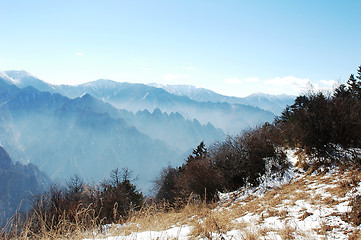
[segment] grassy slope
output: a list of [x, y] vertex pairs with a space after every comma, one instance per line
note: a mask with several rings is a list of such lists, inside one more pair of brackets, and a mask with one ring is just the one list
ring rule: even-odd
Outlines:
[[319, 239], [360, 239], [361, 228], [347, 222], [346, 217], [351, 208], [349, 204], [354, 195], [361, 193], [360, 181], [361, 177], [359, 170], [355, 169], [344, 169], [339, 166], [330, 171], [320, 171], [312, 174], [303, 172], [298, 169], [292, 169], [296, 172], [289, 183], [266, 190], [263, 188], [249, 189], [224, 195], [222, 201], [213, 206], [189, 204], [184, 210], [166, 213], [154, 209], [145, 211], [141, 214], [132, 218], [126, 225], [117, 226], [106, 235], [109, 239], [205, 239]]

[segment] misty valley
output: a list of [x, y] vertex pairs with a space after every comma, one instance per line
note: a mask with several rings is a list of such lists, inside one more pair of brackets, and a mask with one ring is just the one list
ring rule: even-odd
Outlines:
[[[208, 90], [184, 85], [165, 86], [153, 84], [147, 85], [142, 84], [120, 83], [109, 80], [99, 80], [75, 86], [49, 84], [24, 71], [6, 71], [0, 73], [0, 137], [1, 151], [0, 167], [3, 190], [0, 197], [0, 210], [10, 216], [16, 209], [22, 199], [43, 191], [52, 183], [62, 184], [73, 176], [78, 176], [89, 182], [98, 182], [107, 177], [112, 170], [126, 168], [131, 171], [137, 186], [145, 195], [152, 195], [151, 190], [155, 180], [163, 168], [179, 166], [201, 141], [210, 146], [215, 142], [224, 140], [227, 135], [234, 134], [274, 119], [285, 107], [293, 102], [294, 96], [282, 95], [276, 96], [261, 94], [255, 94], [245, 98], [227, 97]], [[23, 179], [21, 184], [14, 185], [13, 179]], [[26, 203], [22, 207], [28, 207]]]

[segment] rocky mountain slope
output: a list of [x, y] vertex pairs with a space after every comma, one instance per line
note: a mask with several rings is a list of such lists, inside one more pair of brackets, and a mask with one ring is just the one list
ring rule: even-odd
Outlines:
[[45, 191], [50, 182], [49, 178], [36, 167], [35, 165], [31, 164], [24, 165], [18, 162], [14, 163], [13, 162], [4, 148], [0, 144], [0, 216], [0, 227], [7, 222], [5, 221], [15, 213], [15, 211], [24, 212], [30, 208], [32, 198], [35, 194], [39, 194]]

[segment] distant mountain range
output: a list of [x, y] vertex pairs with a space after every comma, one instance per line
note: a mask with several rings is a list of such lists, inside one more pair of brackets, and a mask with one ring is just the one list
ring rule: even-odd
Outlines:
[[234, 104], [240, 104], [247, 105], [269, 111], [276, 115], [281, 114], [285, 107], [292, 104], [295, 96], [288, 95], [284, 94], [280, 95], [272, 95], [261, 93], [255, 93], [249, 96], [242, 98], [225, 96], [204, 88], [198, 88], [193, 86], [187, 85], [165, 85], [153, 83], [150, 86], [161, 88], [172, 94], [179, 96], [184, 96], [188, 97], [193, 100], [200, 102], [218, 102]]
[[196, 119], [202, 124], [206, 124], [209, 122], [217, 128], [221, 128], [224, 132], [232, 134], [238, 133], [244, 129], [250, 127], [260, 124], [266, 121], [272, 121], [275, 115], [279, 114], [283, 110], [285, 106], [291, 104], [294, 98], [293, 96], [284, 95], [276, 96], [261, 94], [257, 94], [244, 98], [229, 97], [218, 94], [209, 90], [185, 85], [164, 86], [153, 84], [149, 85], [128, 83], [121, 83], [104, 79], [74, 86], [64, 85], [55, 85], [49, 84], [39, 79], [24, 71], [6, 71], [1, 74], [10, 82], [21, 88], [31, 86], [41, 91], [47, 91], [53, 93], [57, 93], [70, 98], [75, 98], [87, 93], [103, 101], [111, 104], [118, 109], [123, 109], [134, 112], [145, 110], [145, 109], [151, 112], [158, 107], [162, 112], [173, 113], [177, 112], [187, 119], [191, 120]]
[[[120, 83], [109, 80], [100, 80], [75, 86], [49, 84], [24, 71], [0, 71], [0, 142], [14, 160], [25, 164], [32, 163], [48, 174], [51, 179], [63, 181], [77, 173], [88, 181], [97, 181], [108, 175], [112, 169], [127, 167], [132, 170], [139, 180], [136, 184], [147, 193], [154, 179], [166, 165], [179, 165], [189, 152], [203, 140], [208, 145], [225, 137], [225, 133], [233, 134], [266, 121], [272, 121], [275, 115], [272, 111], [261, 109], [261, 106], [272, 108], [272, 104], [281, 106], [293, 97], [287, 96], [256, 95], [245, 98], [226, 97], [205, 89], [200, 89], [189, 86], [166, 86], [158, 87], [142, 84]], [[247, 100], [249, 104], [243, 104]]]
[[226, 96], [219, 94], [207, 89], [202, 88], [198, 88], [190, 85], [165, 85], [153, 83], [150, 86], [161, 88], [172, 94], [179, 96], [186, 96], [193, 100], [201, 102], [224, 102], [232, 104], [239, 104], [248, 105], [269, 111], [277, 115], [281, 113], [287, 105], [291, 105], [296, 97], [294, 96], [284, 94], [280, 95], [272, 95], [260, 93], [255, 93], [249, 96], [243, 98]]

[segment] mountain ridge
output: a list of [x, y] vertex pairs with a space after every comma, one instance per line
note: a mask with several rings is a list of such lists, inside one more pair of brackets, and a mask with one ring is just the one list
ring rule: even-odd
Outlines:
[[167, 91], [170, 93], [181, 96], [186, 96], [192, 99], [198, 101], [209, 102], [227, 102], [231, 104], [242, 104], [260, 108], [269, 111], [273, 112], [275, 115], [279, 115], [284, 109], [288, 105], [292, 105], [295, 96], [284, 94], [274, 95], [262, 93], [255, 93], [248, 95], [250, 96], [242, 97], [226, 96], [215, 92], [211, 90], [203, 88], [199, 88], [191, 85], [165, 85], [152, 83], [148, 85], [165, 89]]
[[[190, 120], [197, 119], [200, 123], [205, 124], [209, 122], [216, 127], [221, 129], [225, 132], [233, 134], [250, 127], [261, 124], [266, 121], [272, 121], [275, 115], [270, 111], [264, 110], [258, 107], [240, 103], [232, 104], [227, 102], [211, 101], [197, 101], [187, 96], [171, 94], [164, 89], [150, 86], [145, 84], [125, 83], [121, 83], [110, 80], [101, 79], [95, 81], [74, 86], [66, 85], [55, 85], [47, 84], [39, 79], [37, 81], [33, 80], [33, 86], [42, 91], [56, 92], [67, 97], [72, 98], [78, 97], [88, 93], [97, 98], [114, 106], [119, 109], [123, 109], [134, 112], [141, 111], [145, 109], [152, 111], [157, 108], [169, 114], [172, 112], [178, 112], [186, 118]], [[17, 79], [18, 82], [22, 80]]]

